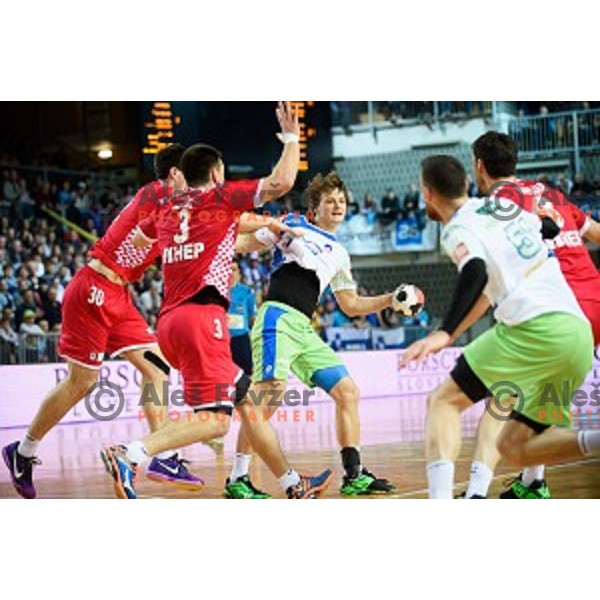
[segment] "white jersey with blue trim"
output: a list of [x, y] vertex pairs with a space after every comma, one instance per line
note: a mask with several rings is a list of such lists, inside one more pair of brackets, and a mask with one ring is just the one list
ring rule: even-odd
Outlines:
[[324, 292], [327, 287], [331, 285], [332, 291], [355, 290], [357, 285], [352, 276], [350, 258], [346, 249], [339, 243], [334, 235], [312, 224], [302, 215], [289, 214], [283, 221], [288, 227], [302, 229], [303, 237], [295, 238], [288, 234], [283, 236], [276, 246], [273, 267], [273, 273], [283, 265], [296, 262], [300, 267], [316, 272], [320, 285], [320, 295]]

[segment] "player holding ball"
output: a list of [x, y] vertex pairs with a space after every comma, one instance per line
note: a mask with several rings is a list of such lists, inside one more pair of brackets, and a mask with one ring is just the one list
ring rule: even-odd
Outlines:
[[[272, 397], [262, 392], [277, 390], [283, 395], [291, 370], [306, 386], [321, 388], [332, 397], [336, 405], [336, 427], [344, 473], [340, 493], [350, 496], [391, 493], [395, 488], [386, 480], [375, 476], [363, 466], [360, 453], [359, 389], [349, 374], [341, 359], [311, 326], [311, 318], [325, 289], [330, 286], [343, 312], [352, 317], [378, 312], [390, 307], [406, 316], [416, 315], [424, 303], [423, 293], [414, 286], [402, 285], [395, 292], [373, 297], [360, 296], [351, 273], [350, 256], [336, 239], [335, 232], [345, 220], [347, 208], [347, 191], [344, 183], [334, 171], [325, 176], [318, 175], [311, 181], [306, 192], [313, 223], [303, 216], [291, 214], [283, 221], [289, 228], [300, 230], [303, 235], [295, 238], [286, 233], [279, 240], [265, 228], [254, 234], [267, 245], [276, 244], [269, 292], [258, 313], [251, 335], [254, 368], [252, 390], [255, 398]], [[254, 427], [250, 435], [243, 424], [239, 437], [232, 473], [226, 484], [225, 496], [234, 499], [258, 499], [267, 496], [252, 485], [248, 474], [252, 447], [264, 445], [259, 427]], [[280, 450], [262, 457], [273, 472], [283, 472], [287, 464]], [[256, 407], [258, 425], [265, 422], [276, 408], [260, 405]], [[295, 484], [293, 480], [286, 481], [287, 471], [281, 479], [282, 488]]]

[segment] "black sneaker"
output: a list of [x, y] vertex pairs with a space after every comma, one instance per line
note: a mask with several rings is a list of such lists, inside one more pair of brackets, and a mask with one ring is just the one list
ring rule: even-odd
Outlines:
[[270, 495], [256, 488], [251, 481], [248, 475], [245, 475], [232, 483], [228, 477], [226, 481], [224, 493], [224, 497], [230, 499], [271, 499]]
[[544, 479], [540, 480], [534, 480], [530, 485], [526, 485], [523, 483], [522, 474], [517, 477], [508, 483], [509, 488], [499, 495], [500, 499], [551, 499], [551, 494], [549, 488]]
[[341, 495], [351, 496], [381, 494], [387, 494], [395, 491], [395, 487], [386, 479], [378, 478], [364, 467], [362, 471], [356, 478], [350, 478], [346, 475], [343, 479], [340, 491]]
[[17, 441], [3, 448], [2, 455], [5, 463], [10, 473], [12, 482], [16, 490], [23, 498], [30, 499], [36, 498], [36, 491], [32, 479], [33, 465], [41, 465], [41, 461], [35, 457], [28, 458], [23, 456], [18, 453], [19, 442]]

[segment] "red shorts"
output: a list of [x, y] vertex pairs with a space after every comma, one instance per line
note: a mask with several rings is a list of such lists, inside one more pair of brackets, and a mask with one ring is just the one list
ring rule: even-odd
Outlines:
[[155, 335], [150, 332], [148, 324], [136, 308], [126, 287], [112, 282], [86, 265], [75, 275], [66, 288], [62, 304], [62, 324], [58, 352], [61, 357], [90, 368], [100, 368], [105, 352], [114, 357], [124, 351], [154, 346], [158, 343]]
[[591, 323], [593, 331], [594, 341], [596, 346], [600, 344], [600, 300], [581, 300], [579, 303], [586, 316]]
[[226, 312], [223, 307], [211, 304], [203, 305], [188, 303], [175, 307], [159, 319], [157, 331], [160, 347], [168, 362], [182, 373], [185, 402], [192, 407], [213, 408], [221, 408], [228, 412], [232, 411], [236, 383], [242, 374], [241, 369], [233, 363], [230, 348], [230, 337], [227, 325]]

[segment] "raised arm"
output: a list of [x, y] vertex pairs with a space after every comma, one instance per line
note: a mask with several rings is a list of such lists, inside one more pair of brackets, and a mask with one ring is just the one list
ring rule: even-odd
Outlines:
[[291, 190], [297, 177], [300, 159], [300, 149], [299, 145], [300, 131], [298, 112], [292, 108], [290, 102], [279, 102], [276, 112], [281, 131], [278, 136], [284, 145], [281, 157], [270, 175], [263, 179], [261, 194], [261, 205], [267, 202], [281, 197]]

